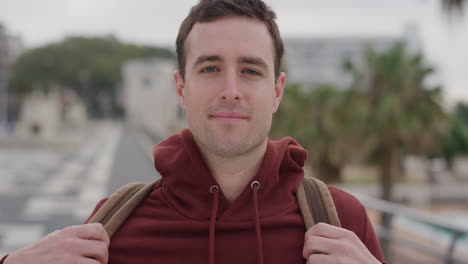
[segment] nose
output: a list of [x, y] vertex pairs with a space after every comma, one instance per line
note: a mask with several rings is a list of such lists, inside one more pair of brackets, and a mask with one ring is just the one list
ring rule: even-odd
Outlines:
[[238, 80], [238, 77], [235, 71], [228, 71], [230, 72], [226, 72], [223, 84], [223, 88], [221, 94], [221, 99], [230, 102], [235, 101], [239, 101], [241, 98], [241, 93]]

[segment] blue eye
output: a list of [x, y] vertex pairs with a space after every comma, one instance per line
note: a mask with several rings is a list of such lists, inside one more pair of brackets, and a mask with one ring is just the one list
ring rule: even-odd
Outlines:
[[212, 66], [208, 67], [207, 67], [202, 70], [202, 72], [206, 72], [207, 73], [212, 72], [216, 72], [217, 70], [217, 68]]
[[244, 70], [244, 72], [250, 75], [259, 75], [259, 73], [257, 71], [249, 69], [245, 69], [247, 70]]

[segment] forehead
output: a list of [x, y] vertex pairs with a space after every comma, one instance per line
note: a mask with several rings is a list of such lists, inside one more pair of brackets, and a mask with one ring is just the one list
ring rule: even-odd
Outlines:
[[274, 52], [273, 41], [265, 24], [258, 20], [241, 17], [227, 17], [212, 22], [196, 23], [193, 27], [188, 36], [185, 45], [187, 66], [189, 67], [195, 61], [197, 57], [207, 55], [216, 55], [226, 60], [231, 59], [235, 59], [239, 57], [260, 57], [266, 62], [269, 68], [273, 70], [274, 58]]

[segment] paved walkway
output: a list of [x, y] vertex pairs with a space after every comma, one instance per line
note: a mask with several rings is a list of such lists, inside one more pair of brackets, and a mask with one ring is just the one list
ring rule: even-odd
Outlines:
[[96, 124], [94, 129], [76, 149], [62, 148], [1, 147], [0, 152], [0, 177], [2, 181], [0, 188], [0, 255], [36, 241], [52, 231], [71, 225], [81, 224], [91, 212], [97, 202], [111, 193], [122, 185], [131, 181], [150, 181], [158, 176], [148, 155], [143, 152], [137, 134], [133, 130], [118, 123], [108, 122], [102, 122]]

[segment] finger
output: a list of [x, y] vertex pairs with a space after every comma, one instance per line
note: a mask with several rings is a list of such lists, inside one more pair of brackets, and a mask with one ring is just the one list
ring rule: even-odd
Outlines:
[[69, 232], [79, 237], [79, 238], [91, 240], [97, 240], [105, 242], [108, 246], [110, 244], [110, 240], [108, 235], [101, 223], [94, 223], [92, 224], [88, 224], [68, 227], [64, 229], [65, 232]]
[[81, 251], [81, 256], [94, 259], [103, 264], [107, 264], [109, 255], [108, 252], [108, 246], [105, 242], [101, 241], [91, 240], [81, 240], [83, 241], [81, 247], [80, 245]]
[[314, 254], [310, 256], [307, 259], [307, 264], [332, 264], [332, 259], [330, 256], [322, 254]]
[[333, 248], [336, 248], [338, 243], [339, 243], [338, 240], [317, 236], [310, 236], [308, 240], [304, 242], [303, 253], [303, 257], [307, 259], [310, 255], [315, 254], [330, 254], [333, 252]]
[[318, 223], [308, 229], [305, 235], [305, 239], [306, 241], [308, 237], [313, 236], [318, 236], [330, 238], [335, 239], [339, 239], [345, 236], [346, 236], [349, 231], [343, 228], [338, 227], [324, 223]]

